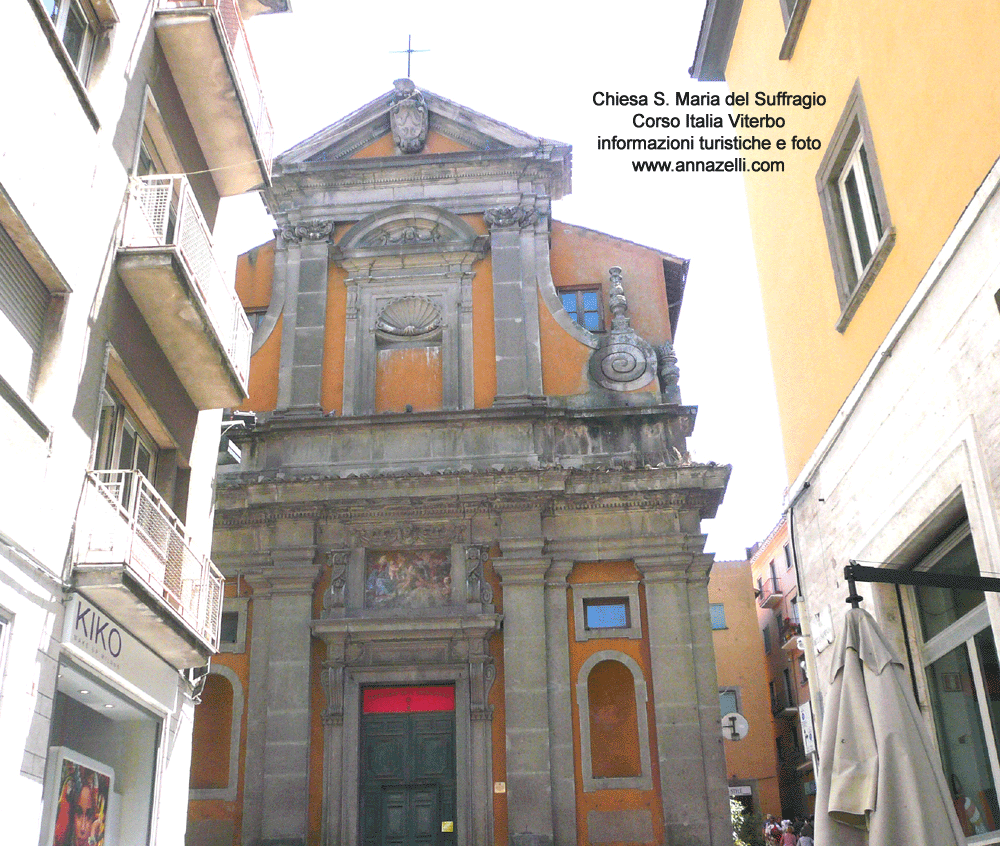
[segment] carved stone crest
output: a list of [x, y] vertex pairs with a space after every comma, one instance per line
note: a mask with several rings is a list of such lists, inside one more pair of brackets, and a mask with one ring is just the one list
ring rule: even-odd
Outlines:
[[426, 141], [428, 125], [428, 110], [423, 96], [410, 79], [396, 79], [389, 113], [394, 142], [403, 154], [421, 153]]
[[609, 271], [611, 281], [610, 308], [613, 316], [611, 331], [602, 338], [598, 347], [591, 355], [589, 370], [591, 378], [602, 387], [618, 391], [629, 391], [638, 389], [650, 383], [657, 376], [657, 357], [655, 349], [631, 328], [627, 302], [622, 285], [622, 268], [613, 266]]
[[279, 231], [282, 240], [286, 243], [299, 243], [304, 240], [309, 241], [321, 241], [329, 238], [333, 231], [334, 223], [330, 221], [315, 220], [313, 221], [304, 221], [297, 224], [282, 227]]

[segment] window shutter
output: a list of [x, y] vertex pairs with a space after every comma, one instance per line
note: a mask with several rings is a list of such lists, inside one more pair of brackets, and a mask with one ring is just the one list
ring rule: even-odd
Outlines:
[[50, 296], [49, 291], [21, 253], [6, 231], [0, 226], [0, 312], [20, 337], [21, 343], [15, 337], [0, 341], [0, 373], [18, 390], [30, 398], [37, 375], [45, 318]]

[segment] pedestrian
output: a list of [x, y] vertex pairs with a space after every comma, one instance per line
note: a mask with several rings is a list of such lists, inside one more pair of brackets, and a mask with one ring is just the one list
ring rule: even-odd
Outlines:
[[797, 846], [798, 842], [798, 839], [794, 832], [793, 823], [789, 820], [784, 820], [782, 824], [782, 834], [780, 840], [780, 846]]
[[807, 820], [804, 824], [800, 833], [798, 844], [798, 846], [814, 846], [813, 833], [813, 827], [809, 821]]
[[781, 829], [774, 815], [768, 814], [764, 826], [764, 838], [767, 846], [780, 846]]

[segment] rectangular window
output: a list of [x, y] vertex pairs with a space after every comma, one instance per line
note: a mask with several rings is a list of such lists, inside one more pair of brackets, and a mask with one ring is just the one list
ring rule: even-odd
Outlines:
[[70, 60], [81, 80], [86, 83], [97, 30], [96, 24], [88, 9], [77, 0], [43, 0], [43, 5]]
[[786, 564], [786, 569], [792, 569], [793, 563], [791, 554], [790, 545], [786, 543], [783, 548]]
[[770, 629], [770, 625], [771, 624], [767, 623], [762, 631], [764, 646], [765, 654], [770, 654], [771, 650]]
[[50, 301], [50, 292], [5, 229], [0, 226], [0, 375], [22, 398], [30, 400], [34, 389], [43, 343], [45, 320]]
[[591, 287], [570, 289], [560, 288], [558, 291], [563, 307], [577, 324], [590, 331], [597, 332], [603, 330], [603, 311], [600, 285]]
[[236, 643], [238, 639], [240, 616], [238, 611], [223, 611], [221, 616], [220, 635], [220, 642], [231, 645]]
[[627, 598], [613, 598], [585, 599], [583, 604], [585, 621], [585, 625], [588, 630], [620, 628], [628, 628], [630, 624], [629, 604]]
[[874, 142], [859, 84], [855, 83], [839, 122], [828, 145], [816, 177], [817, 185], [842, 312], [836, 328], [843, 332], [888, 256], [895, 238], [875, 153]]
[[737, 690], [733, 688], [728, 688], [719, 690], [721, 716], [725, 716], [732, 713], [740, 713]]
[[710, 612], [711, 626], [713, 630], [727, 629], [725, 614], [725, 608], [723, 603], [714, 603], [710, 605]]

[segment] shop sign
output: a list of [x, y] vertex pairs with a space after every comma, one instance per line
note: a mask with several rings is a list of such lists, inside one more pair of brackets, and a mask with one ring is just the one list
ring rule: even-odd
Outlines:
[[749, 786], [729, 786], [729, 793], [730, 797], [751, 796], [752, 794], [752, 788]]
[[74, 594], [67, 607], [63, 640], [89, 658], [148, 694], [169, 709], [173, 707], [177, 689], [177, 673], [114, 620], [79, 594]]

